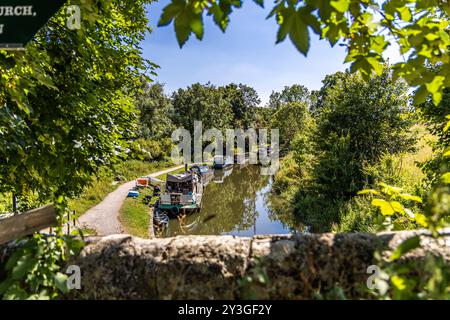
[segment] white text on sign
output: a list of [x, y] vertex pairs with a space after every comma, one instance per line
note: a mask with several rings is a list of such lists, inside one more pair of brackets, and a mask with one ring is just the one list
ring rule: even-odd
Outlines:
[[0, 17], [5, 16], [35, 16], [36, 14], [33, 10], [33, 6], [0, 6]]

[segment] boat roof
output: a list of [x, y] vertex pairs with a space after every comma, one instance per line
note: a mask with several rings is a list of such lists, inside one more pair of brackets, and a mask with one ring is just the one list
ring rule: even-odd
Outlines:
[[178, 174], [172, 175], [168, 174], [167, 177], [167, 182], [174, 182], [179, 183], [188, 182], [193, 180], [193, 174], [189, 173], [181, 173], [183, 174]]
[[206, 165], [194, 165], [196, 166], [192, 166], [191, 169], [191, 170], [194, 169], [199, 169], [201, 171], [208, 171], [209, 169], [210, 168]]

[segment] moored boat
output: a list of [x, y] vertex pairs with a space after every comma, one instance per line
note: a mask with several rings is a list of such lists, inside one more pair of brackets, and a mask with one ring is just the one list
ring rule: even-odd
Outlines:
[[212, 168], [206, 165], [195, 165], [190, 168], [190, 171], [195, 173], [199, 175], [201, 177], [203, 184], [203, 186], [205, 186], [211, 181], [214, 176], [214, 172], [213, 172]]
[[213, 165], [214, 169], [223, 169], [228, 167], [233, 166], [233, 158], [228, 156], [219, 156], [219, 155], [214, 157]]
[[169, 218], [167, 214], [157, 208], [155, 208], [153, 215], [153, 225], [158, 228], [165, 228], [168, 226], [169, 222]]
[[159, 209], [172, 213], [174, 215], [178, 215], [179, 212], [200, 211], [204, 185], [201, 178], [197, 173], [191, 172], [185, 172], [181, 174], [167, 175], [166, 183], [164, 192], [161, 194], [159, 204]]

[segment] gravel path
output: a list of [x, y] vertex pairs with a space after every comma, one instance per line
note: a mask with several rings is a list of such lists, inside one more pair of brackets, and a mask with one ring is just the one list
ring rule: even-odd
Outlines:
[[[120, 186], [114, 191], [107, 195], [101, 203], [90, 209], [84, 214], [78, 218], [78, 224], [80, 228], [92, 229], [96, 230], [97, 234], [102, 236], [123, 233], [123, 229], [119, 221], [119, 213], [124, 201], [125, 200], [130, 189], [132, 189], [135, 185], [135, 179]], [[148, 175], [148, 177], [155, 177], [183, 168], [183, 166], [179, 166]]]

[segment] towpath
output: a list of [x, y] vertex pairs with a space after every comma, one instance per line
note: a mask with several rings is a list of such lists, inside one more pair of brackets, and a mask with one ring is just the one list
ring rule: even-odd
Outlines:
[[[121, 185], [114, 191], [109, 194], [97, 205], [78, 218], [78, 226], [85, 229], [91, 229], [96, 230], [97, 234], [102, 236], [123, 233], [123, 229], [119, 220], [119, 212], [130, 189], [131, 189], [136, 185], [134, 180]], [[154, 178], [167, 173], [183, 168], [183, 165], [153, 173], [147, 176]]]

